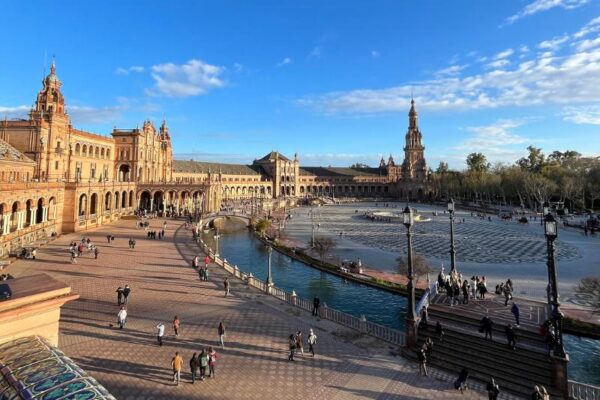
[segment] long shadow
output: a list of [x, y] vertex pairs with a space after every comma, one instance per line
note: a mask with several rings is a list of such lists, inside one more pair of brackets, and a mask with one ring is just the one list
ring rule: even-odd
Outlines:
[[[88, 371], [98, 372], [110, 374], [117, 372], [121, 375], [128, 376], [146, 381], [169, 386], [169, 376], [165, 369], [147, 365], [122, 360], [118, 360], [95, 357], [78, 357], [74, 359], [82, 365], [86, 365], [85, 369]], [[106, 367], [102, 367], [102, 365], [106, 365], [110, 365]]]

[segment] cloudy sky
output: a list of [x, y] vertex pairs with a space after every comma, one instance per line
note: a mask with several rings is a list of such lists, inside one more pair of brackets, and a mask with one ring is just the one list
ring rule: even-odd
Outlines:
[[375, 166], [382, 155], [401, 159], [410, 99], [413, 95], [418, 108], [428, 162], [434, 169], [441, 159], [460, 169], [468, 152], [483, 152], [492, 161], [511, 162], [523, 155], [528, 144], [548, 151], [572, 149], [587, 155], [600, 155], [600, 0], [432, 1], [428, 2], [321, 0], [187, 1], [24, 2], [8, 0], [0, 16], [0, 117], [12, 118], [27, 115], [54, 54], [73, 125], [107, 136], [114, 126], [129, 128], [142, 125], [145, 119], [168, 121], [177, 157], [221, 162], [249, 162], [274, 149], [290, 156], [297, 152], [303, 165], [346, 165], [361, 161]]

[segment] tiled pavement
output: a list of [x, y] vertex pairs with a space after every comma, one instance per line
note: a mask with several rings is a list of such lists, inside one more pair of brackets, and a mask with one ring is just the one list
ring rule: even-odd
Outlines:
[[[272, 298], [232, 280], [232, 296], [225, 298], [221, 286], [225, 272], [212, 265], [209, 282], [200, 282], [189, 264], [197, 249], [181, 221], [168, 221], [167, 236], [163, 241], [145, 239], [145, 231], [135, 229], [135, 221], [121, 221], [113, 225], [83, 233], [100, 246], [99, 260], [89, 255], [83, 256], [76, 265], [70, 264], [67, 249], [70, 240], [79, 239], [82, 235], [65, 235], [39, 251], [37, 261], [19, 261], [11, 265], [10, 272], [18, 277], [43, 271], [70, 284], [82, 298], [63, 307], [60, 329], [60, 347], [120, 399], [338, 399], [472, 399], [485, 398], [481, 392], [470, 391], [462, 395], [452, 388], [453, 377], [439, 371], [431, 371], [429, 378], [419, 377], [415, 364], [393, 354], [388, 344], [365, 337], [327, 321], [319, 321]], [[217, 344], [217, 325], [224, 321], [227, 331], [225, 350], [218, 349], [217, 378], [191, 385], [187, 365], [192, 353]], [[300, 357], [293, 363], [287, 361], [287, 336], [300, 328], [307, 336], [308, 328], [314, 328], [318, 336], [317, 357]], [[129, 317], [126, 328], [122, 331], [110, 326], [117, 323], [116, 287], [127, 284], [132, 287], [128, 308]], [[169, 363], [176, 350], [187, 360], [183, 381], [178, 387], [173, 386]], [[155, 327], [160, 320], [166, 325], [165, 346], [156, 345]], [[175, 338], [170, 327], [175, 314], [181, 319], [181, 334]], [[128, 237], [133, 237], [138, 241], [135, 251], [127, 248]], [[106, 233], [112, 233], [116, 238], [113, 244], [106, 244]], [[160, 229], [163, 220], [152, 220], [151, 227]]]

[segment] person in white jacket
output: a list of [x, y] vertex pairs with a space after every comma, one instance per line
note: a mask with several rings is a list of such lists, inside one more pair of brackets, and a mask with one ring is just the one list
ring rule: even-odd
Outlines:
[[118, 313], [118, 324], [120, 329], [124, 329], [123, 328], [126, 322], [127, 316], [127, 312], [125, 308], [126, 307], [121, 307], [120, 311]]
[[308, 337], [309, 350], [314, 358], [315, 355], [314, 348], [317, 340], [317, 336], [318, 335], [314, 334], [313, 329], [310, 329]]
[[164, 332], [165, 328], [163, 323], [162, 322], [158, 324], [156, 328], [157, 328], [157, 337], [158, 343], [161, 347], [163, 344], [163, 343], [162, 339], [164, 335]]

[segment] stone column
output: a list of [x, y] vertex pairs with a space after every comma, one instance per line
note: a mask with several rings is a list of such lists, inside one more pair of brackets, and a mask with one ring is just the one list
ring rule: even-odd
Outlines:
[[33, 208], [31, 212], [29, 224], [32, 226], [35, 225], [37, 216], [38, 211], [39, 212], [37, 208], [34, 209]]
[[4, 214], [2, 223], [3, 225], [3, 231], [2, 235], [8, 235], [10, 231], [10, 223], [12, 214], [10, 213], [6, 213], [8, 214]]
[[42, 209], [42, 222], [47, 222], [48, 220], [48, 213], [49, 209], [48, 206], [44, 206]]
[[17, 231], [23, 229], [25, 217], [25, 210], [21, 210], [17, 211]]
[[152, 212], [153, 211], [154, 197], [151, 197], [150, 202], [150, 212]]

